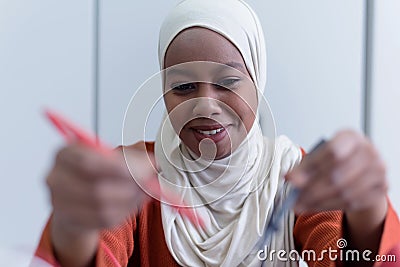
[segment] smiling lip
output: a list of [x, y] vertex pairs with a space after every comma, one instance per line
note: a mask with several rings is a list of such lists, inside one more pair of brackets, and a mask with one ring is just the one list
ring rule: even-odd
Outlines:
[[220, 124], [214, 124], [210, 125], [203, 125], [193, 126], [189, 128], [192, 130], [195, 137], [199, 142], [204, 139], [207, 138], [212, 140], [216, 143], [222, 140], [227, 134], [227, 132], [226, 127]]

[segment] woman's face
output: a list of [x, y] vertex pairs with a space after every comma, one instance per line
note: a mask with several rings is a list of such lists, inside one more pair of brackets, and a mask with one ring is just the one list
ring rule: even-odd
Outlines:
[[[231, 42], [218, 33], [204, 28], [196, 27], [184, 30], [174, 38], [166, 53], [164, 66], [167, 70], [165, 74], [164, 91], [165, 89], [164, 99], [169, 116], [173, 126], [183, 143], [200, 157], [202, 151], [204, 156], [218, 159], [223, 158], [232, 153], [241, 143], [253, 125], [257, 108], [257, 93], [240, 52]], [[211, 149], [215, 150], [208, 156], [206, 152]]]

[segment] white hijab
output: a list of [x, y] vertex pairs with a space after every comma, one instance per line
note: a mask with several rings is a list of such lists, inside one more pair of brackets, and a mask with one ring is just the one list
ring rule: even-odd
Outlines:
[[[263, 137], [259, 124], [255, 122], [246, 138], [236, 150], [228, 157], [210, 162], [200, 159], [183, 144], [175, 132], [167, 115], [164, 126], [160, 128], [155, 145], [155, 156], [160, 169], [159, 179], [162, 188], [179, 192], [186, 202], [196, 207], [196, 211], [205, 222], [206, 228], [202, 229], [193, 225], [187, 218], [183, 217], [167, 204], [161, 204], [162, 219], [165, 237], [170, 253], [179, 264], [185, 266], [261, 266], [262, 262], [257, 257], [257, 250], [264, 249], [264, 245], [276, 250], [283, 249], [287, 252], [294, 248], [293, 235], [294, 214], [290, 212], [286, 214], [282, 222], [282, 230], [271, 239], [269, 244], [262, 244], [264, 230], [269, 220], [278, 188], [284, 185], [283, 175], [301, 161], [301, 151], [290, 140], [283, 136], [273, 140]], [[160, 31], [159, 48], [160, 67], [163, 68], [166, 50], [175, 36], [185, 29], [196, 26], [207, 28], [220, 34], [232, 42], [240, 52], [253, 81], [262, 93], [266, 83], [266, 53], [263, 33], [260, 22], [252, 9], [241, 0], [187, 0], [178, 4], [166, 18]], [[264, 263], [268, 266], [293, 266], [293, 262], [280, 262], [276, 261]], [[201, 171], [184, 171], [204, 169]]]

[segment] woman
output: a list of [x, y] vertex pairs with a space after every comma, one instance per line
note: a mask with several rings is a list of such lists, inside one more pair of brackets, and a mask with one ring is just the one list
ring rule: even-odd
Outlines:
[[[335, 249], [339, 238], [347, 238], [347, 248], [372, 251], [370, 257], [383, 252], [400, 240], [399, 222], [386, 197], [386, 184], [384, 167], [372, 144], [363, 136], [352, 131], [342, 131], [313, 153], [302, 160], [301, 150], [284, 137], [278, 138], [274, 144], [263, 136], [256, 120], [266, 79], [266, 54], [263, 33], [257, 17], [247, 4], [239, 0], [187, 0], [178, 4], [165, 20], [160, 32], [159, 49], [160, 68], [164, 70], [164, 100], [168, 114], [155, 143], [140, 143], [123, 148], [129, 166], [135, 178], [158, 176], [162, 188], [167, 188], [171, 184], [195, 209], [204, 222], [205, 228], [193, 224], [169, 205], [150, 200], [131, 177], [122, 156], [122, 149], [115, 155], [101, 155], [80, 144], [69, 145], [58, 153], [54, 166], [47, 179], [52, 198], [53, 213], [44, 231], [37, 254], [51, 263], [66, 266], [168, 266], [261, 266], [258, 252], [266, 246], [273, 251], [312, 250], [318, 255], [323, 255], [323, 250]], [[279, 187], [286, 184], [284, 175], [292, 184], [302, 190], [294, 211], [285, 213], [281, 229], [264, 245], [263, 232], [270, 218]], [[334, 266], [340, 262], [326, 256], [319, 259], [304, 259], [312, 266]], [[265, 266], [297, 266], [297, 261], [274, 259], [265, 260]], [[346, 265], [372, 266], [372, 261], [346, 261]]]

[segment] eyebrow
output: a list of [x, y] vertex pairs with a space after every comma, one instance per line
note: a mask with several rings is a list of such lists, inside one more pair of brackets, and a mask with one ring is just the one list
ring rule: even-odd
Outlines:
[[232, 61], [230, 62], [224, 63], [224, 65], [226, 65], [236, 69], [240, 69], [245, 72], [247, 71], [247, 70], [242, 63]]
[[[222, 63], [216, 63], [221, 65], [223, 66], [219, 66], [219, 70], [222, 70], [228, 66], [235, 69], [245, 73], [247, 72], [247, 68], [241, 63], [240, 62], [230, 61], [232, 62]], [[180, 75], [191, 77], [193, 76], [192, 72], [184, 68], [178, 68], [174, 67], [176, 68], [168, 68], [166, 72], [166, 75], [171, 75], [175, 74]]]
[[168, 68], [166, 72], [167, 77], [169, 75], [177, 74], [180, 75], [188, 76], [192, 76], [192, 73], [184, 68]]

